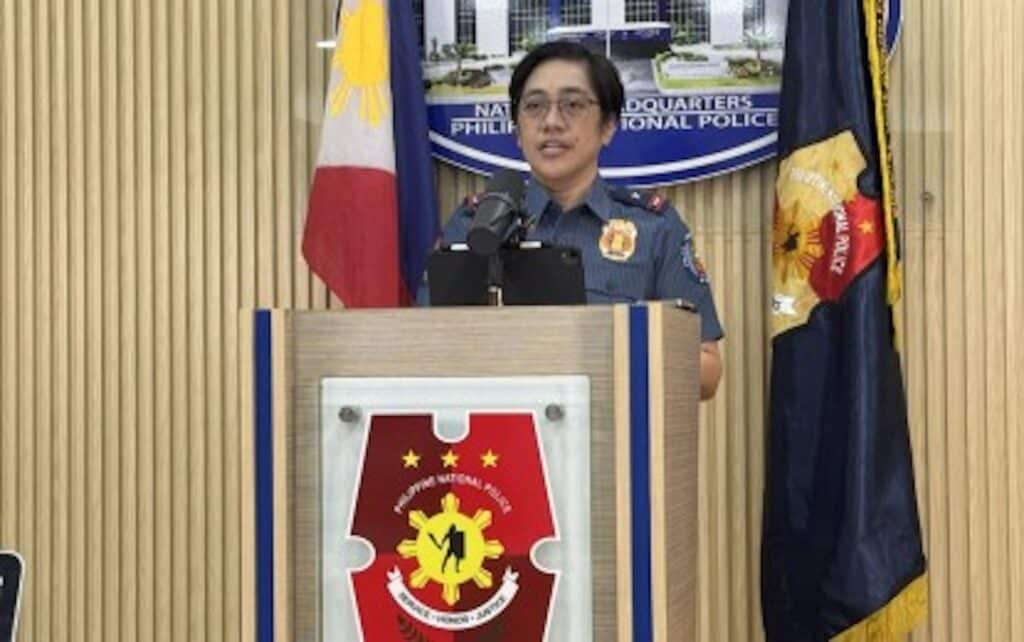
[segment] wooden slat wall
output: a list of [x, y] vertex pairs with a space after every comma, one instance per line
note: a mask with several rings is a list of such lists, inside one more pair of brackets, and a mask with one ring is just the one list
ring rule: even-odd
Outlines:
[[[0, 548], [18, 548], [30, 562], [21, 641], [253, 640], [251, 436], [240, 431], [251, 399], [237, 390], [249, 337], [240, 336], [236, 310], [245, 307], [325, 308], [334, 305], [323, 287], [308, 274], [297, 247], [314, 156], [328, 57], [311, 43], [329, 34], [332, 2], [269, 0], [247, 2], [96, 0], [0, 0]], [[1024, 640], [1024, 452], [1020, 373], [1024, 371], [1024, 341], [1017, 329], [1024, 316], [1024, 73], [1016, 54], [1016, 35], [1024, 31], [1024, 7], [1017, 0], [990, 0], [982, 10], [968, 0], [904, 0], [905, 31], [893, 65], [893, 128], [906, 264], [906, 296], [899, 309], [905, 332], [905, 363], [921, 507], [931, 564], [932, 613], [915, 641]], [[712, 275], [726, 329], [726, 379], [716, 399], [702, 408], [701, 641], [760, 640], [757, 579], [768, 354], [767, 308], [773, 169], [770, 164], [702, 183], [666, 189], [693, 226]], [[483, 184], [480, 179], [439, 165], [437, 172], [443, 211]]]
[[0, 549], [16, 548], [27, 558], [28, 574], [19, 641], [254, 640], [251, 440], [241, 427], [247, 411], [238, 392], [240, 359], [249, 344], [239, 333], [237, 311], [243, 307], [326, 307], [326, 289], [311, 279], [296, 249], [315, 148], [327, 58], [311, 44], [328, 33], [331, 3], [96, 0], [1, 0], [0, 5], [0, 440]]

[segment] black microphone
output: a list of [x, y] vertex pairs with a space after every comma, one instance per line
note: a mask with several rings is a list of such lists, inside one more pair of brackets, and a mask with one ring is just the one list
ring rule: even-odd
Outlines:
[[485, 193], [481, 199], [467, 233], [467, 243], [473, 253], [484, 256], [493, 256], [518, 228], [517, 224], [523, 209], [523, 202], [525, 189], [522, 177], [515, 170], [503, 169], [494, 173], [487, 183]]

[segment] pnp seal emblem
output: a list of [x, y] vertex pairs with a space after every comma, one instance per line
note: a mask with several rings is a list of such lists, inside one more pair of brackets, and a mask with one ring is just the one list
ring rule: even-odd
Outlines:
[[619, 262], [624, 262], [630, 259], [635, 251], [638, 232], [634, 223], [624, 219], [610, 219], [603, 228], [599, 243], [599, 248], [604, 258]]
[[536, 565], [530, 553], [540, 540], [558, 539], [535, 417], [529, 412], [501, 413], [469, 413], [467, 436], [456, 442], [443, 441], [435, 434], [432, 415], [373, 415], [366, 440], [349, 534], [371, 545], [374, 557], [368, 565], [350, 570], [350, 580], [364, 642], [504, 640], [544, 640], [556, 575]]

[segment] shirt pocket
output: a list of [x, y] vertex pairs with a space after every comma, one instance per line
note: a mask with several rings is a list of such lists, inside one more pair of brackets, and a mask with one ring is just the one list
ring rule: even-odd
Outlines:
[[625, 262], [616, 262], [601, 258], [585, 266], [585, 280], [588, 302], [632, 302], [644, 300], [647, 296], [649, 277], [649, 271], [646, 263], [629, 261]]

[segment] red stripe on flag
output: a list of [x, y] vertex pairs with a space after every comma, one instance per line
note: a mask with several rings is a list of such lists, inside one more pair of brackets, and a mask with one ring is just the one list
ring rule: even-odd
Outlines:
[[303, 254], [311, 268], [348, 307], [396, 307], [409, 299], [402, 282], [398, 258], [397, 203], [395, 176], [387, 171], [369, 168], [320, 166], [316, 169], [309, 204], [303, 240]]

